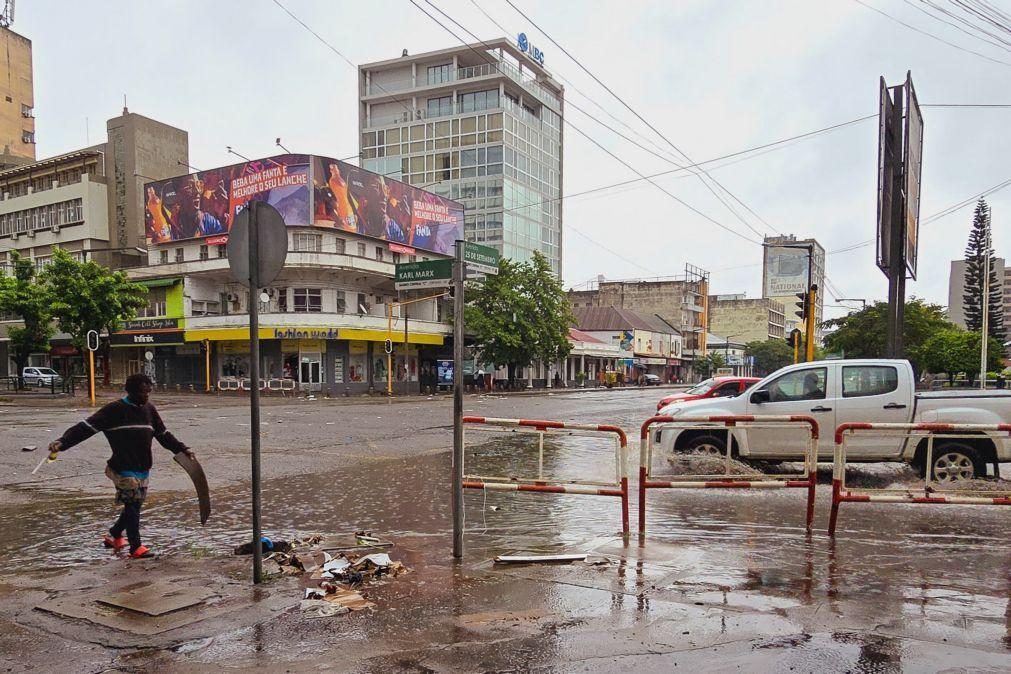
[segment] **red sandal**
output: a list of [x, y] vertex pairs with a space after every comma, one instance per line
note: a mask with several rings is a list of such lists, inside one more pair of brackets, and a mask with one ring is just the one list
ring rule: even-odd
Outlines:
[[103, 545], [108, 548], [118, 551], [128, 545], [128, 539], [125, 537], [121, 537], [115, 538], [110, 535], [106, 535], [103, 540]]
[[142, 545], [135, 550], [134, 550], [129, 553], [129, 558], [133, 559], [150, 558], [155, 556], [153, 552], [147, 547]]

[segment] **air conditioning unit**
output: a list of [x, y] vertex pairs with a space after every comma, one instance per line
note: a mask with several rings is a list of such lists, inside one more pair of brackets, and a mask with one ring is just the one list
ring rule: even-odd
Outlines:
[[29, 238], [35, 238], [35, 234], [36, 235], [34, 230], [28, 230], [26, 233]]
[[16, 240], [19, 238], [20, 234], [21, 233], [17, 231], [13, 231], [11, 235], [12, 240]]
[[50, 228], [53, 233], [59, 233], [60, 231], [60, 226], [58, 225], [54, 225]]
[[226, 299], [230, 302], [239, 302], [240, 299], [238, 295], [233, 293], [228, 293]]

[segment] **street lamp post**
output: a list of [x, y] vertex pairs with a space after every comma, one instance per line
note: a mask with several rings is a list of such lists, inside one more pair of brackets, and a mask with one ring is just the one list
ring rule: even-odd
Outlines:
[[744, 333], [738, 333], [733, 335], [727, 335], [725, 338], [725, 364], [729, 366], [729, 346], [731, 338], [739, 336]]
[[866, 309], [867, 304], [867, 300], [863, 298], [835, 298], [835, 302], [860, 302], [862, 306], [862, 309]]

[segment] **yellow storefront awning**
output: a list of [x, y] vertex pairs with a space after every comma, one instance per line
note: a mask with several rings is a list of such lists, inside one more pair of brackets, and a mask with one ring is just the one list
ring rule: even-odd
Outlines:
[[[403, 331], [394, 330], [390, 333], [384, 330], [349, 328], [340, 328], [339, 333], [339, 338], [345, 340], [383, 342], [389, 337], [394, 343], [404, 343]], [[424, 333], [416, 333], [408, 332], [408, 344], [432, 345], [441, 346], [444, 342], [444, 336], [436, 334]]]
[[[198, 329], [185, 331], [185, 342], [249, 340], [249, 329], [246, 327], [236, 328]], [[339, 340], [383, 342], [389, 337], [385, 330], [349, 328], [340, 328], [335, 331]], [[284, 329], [269, 327], [260, 327], [258, 332], [261, 340], [292, 338], [293, 333], [305, 332], [305, 339], [318, 339], [321, 328], [304, 328]], [[440, 346], [444, 344], [445, 336], [437, 334], [409, 332], [407, 342], [411, 344]], [[403, 331], [394, 331], [388, 335], [394, 343], [404, 343]]]

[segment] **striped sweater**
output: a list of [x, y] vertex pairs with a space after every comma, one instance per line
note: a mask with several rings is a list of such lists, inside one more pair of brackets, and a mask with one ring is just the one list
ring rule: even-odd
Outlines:
[[99, 432], [104, 432], [112, 450], [112, 456], [108, 462], [109, 467], [118, 474], [127, 471], [149, 471], [152, 465], [151, 439], [157, 439], [161, 445], [175, 454], [187, 450], [187, 446], [168, 431], [153, 404], [136, 405], [124, 398], [107, 404], [90, 417], [69, 428], [60, 439], [61, 451], [71, 448]]

